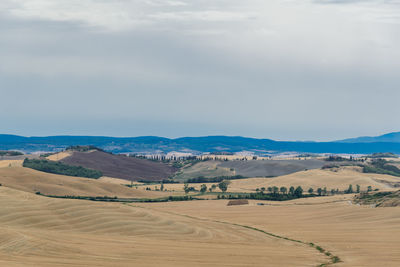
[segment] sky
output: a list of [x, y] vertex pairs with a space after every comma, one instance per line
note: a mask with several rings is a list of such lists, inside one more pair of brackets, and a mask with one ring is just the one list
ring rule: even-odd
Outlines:
[[326, 141], [366, 135], [372, 136], [400, 130], [400, 0], [200, 0], [0, 0], [0, 133], [34, 136], [62, 135], [157, 136], [172, 137], [218, 135], [242, 136], [283, 140], [307, 140]]

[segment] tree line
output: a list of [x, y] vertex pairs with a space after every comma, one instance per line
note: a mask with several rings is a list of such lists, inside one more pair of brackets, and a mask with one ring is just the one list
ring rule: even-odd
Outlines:
[[31, 168], [36, 170], [50, 173], [63, 175], [90, 178], [97, 179], [104, 175], [101, 171], [85, 168], [81, 166], [73, 166], [69, 165], [59, 162], [52, 161], [40, 159], [30, 159], [26, 158], [23, 163], [23, 167]]

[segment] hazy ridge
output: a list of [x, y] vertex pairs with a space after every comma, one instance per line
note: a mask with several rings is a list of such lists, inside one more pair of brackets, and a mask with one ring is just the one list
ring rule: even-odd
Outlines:
[[400, 153], [400, 133], [392, 133], [377, 137], [363, 137], [330, 142], [276, 141], [269, 139], [263, 139], [249, 138], [237, 136], [216, 136], [194, 137], [187, 137], [172, 139], [154, 136], [126, 137], [86, 136], [59, 136], [37, 137], [27, 137], [12, 135], [0, 135], [0, 149], [5, 150], [21, 150], [26, 152], [41, 151], [59, 151], [71, 145], [93, 145], [109, 151], [117, 153], [132, 152], [162, 152], [167, 153], [172, 151], [197, 152], [205, 152], [224, 151], [228, 152], [249, 151], [259, 153], [263, 153], [271, 151], [283, 152], [287, 151], [317, 153], [368, 153], [385, 152]]

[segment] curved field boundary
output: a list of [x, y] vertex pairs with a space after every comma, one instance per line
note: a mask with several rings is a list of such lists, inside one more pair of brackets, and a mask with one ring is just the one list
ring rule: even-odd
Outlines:
[[345, 202], [349, 201], [349, 199], [341, 199], [343, 200], [338, 200], [322, 202], [310, 203], [299, 203], [281, 204], [264, 203], [260, 206], [308, 206], [324, 204], [336, 203]]
[[[272, 237], [289, 241], [308, 246], [314, 248], [326, 256], [329, 257], [329, 261], [325, 263], [318, 265], [318, 267], [323, 267], [332, 265], [343, 261], [338, 256], [333, 254], [327, 250], [315, 244], [315, 243], [298, 240], [282, 236], [269, 232], [263, 230], [255, 227], [234, 223], [223, 221], [208, 219], [196, 217], [188, 215], [165, 211], [155, 210], [156, 211], [178, 216], [185, 217], [196, 220], [212, 222], [224, 224], [243, 228], [248, 229], [259, 232]], [[154, 210], [149, 208], [123, 203], [123, 204], [134, 207], [138, 208]]]

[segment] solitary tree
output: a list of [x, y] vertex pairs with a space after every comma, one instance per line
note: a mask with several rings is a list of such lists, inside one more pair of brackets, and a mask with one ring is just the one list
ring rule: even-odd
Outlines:
[[213, 184], [211, 187], [212, 191], [213, 191], [217, 188], [216, 184]]
[[207, 190], [207, 188], [206, 184], [202, 184], [204, 185], [201, 185], [200, 191], [203, 195]]
[[356, 192], [359, 193], [360, 193], [360, 185], [357, 184], [356, 187]]
[[265, 187], [261, 187], [261, 192], [264, 193], [266, 189]]
[[161, 185], [160, 190], [163, 191], [164, 191], [164, 184], [162, 182]]
[[272, 193], [273, 191], [272, 187], [268, 187], [268, 189], [267, 189], [269, 193]]
[[226, 192], [230, 183], [228, 180], [224, 180], [218, 184], [219, 189], [223, 192]]
[[186, 194], [188, 194], [190, 190], [189, 187], [188, 183], [185, 183], [184, 186], [184, 190]]
[[286, 194], [287, 192], [287, 188], [282, 186], [280, 189], [280, 191], [282, 194]]
[[308, 191], [309, 194], [312, 194], [314, 190], [312, 189], [314, 188], [309, 188]]
[[368, 186], [367, 188], [367, 192], [371, 192], [372, 190], [372, 186]]

